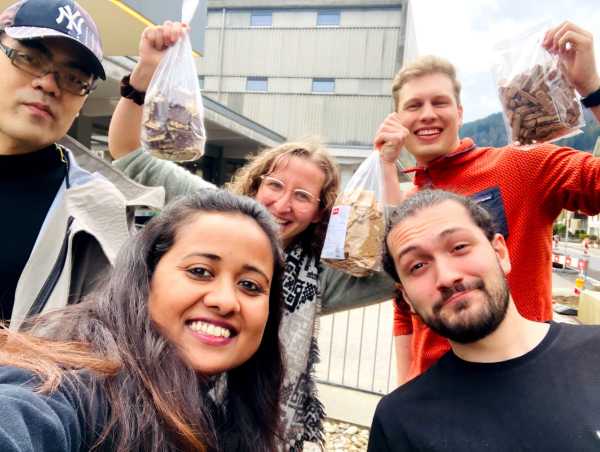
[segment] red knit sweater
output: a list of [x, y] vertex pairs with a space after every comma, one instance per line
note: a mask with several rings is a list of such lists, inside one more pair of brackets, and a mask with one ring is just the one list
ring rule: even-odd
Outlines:
[[[510, 146], [499, 148], [476, 148], [471, 139], [464, 139], [457, 150], [450, 154], [437, 158], [426, 166], [416, 169], [414, 183], [419, 188], [429, 187], [449, 190], [459, 194], [471, 196], [496, 186], [500, 192], [508, 228], [507, 242], [513, 271], [508, 276], [509, 286], [517, 307], [521, 314], [530, 319], [538, 321], [546, 321], [552, 319], [551, 278], [551, 248], [552, 224], [562, 209], [582, 212], [588, 215], [594, 215], [600, 212], [600, 158], [594, 158], [591, 154], [549, 144], [516, 147]], [[415, 316], [406, 310], [394, 309], [394, 336], [412, 334], [411, 345], [411, 361], [408, 378], [413, 378], [427, 369], [450, 348], [447, 341], [434, 333]]]

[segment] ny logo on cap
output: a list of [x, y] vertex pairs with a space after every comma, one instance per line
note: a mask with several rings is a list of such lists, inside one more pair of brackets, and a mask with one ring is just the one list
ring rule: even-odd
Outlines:
[[62, 6], [59, 9], [60, 14], [56, 21], [57, 24], [62, 24], [63, 20], [68, 20], [67, 29], [71, 31], [76, 31], [78, 36], [82, 34], [82, 26], [84, 22], [84, 19], [81, 15], [80, 11], [76, 10], [75, 12], [72, 11], [70, 5]]

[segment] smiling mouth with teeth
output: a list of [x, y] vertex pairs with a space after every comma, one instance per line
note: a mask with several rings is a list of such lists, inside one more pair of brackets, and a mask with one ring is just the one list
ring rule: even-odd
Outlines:
[[438, 134], [442, 132], [442, 130], [440, 129], [423, 129], [425, 130], [420, 130], [416, 132], [416, 135], [421, 136], [429, 136]]
[[199, 321], [193, 321], [188, 323], [189, 328], [193, 331], [205, 335], [224, 338], [229, 338], [236, 335], [235, 331], [212, 324], [207, 322]]

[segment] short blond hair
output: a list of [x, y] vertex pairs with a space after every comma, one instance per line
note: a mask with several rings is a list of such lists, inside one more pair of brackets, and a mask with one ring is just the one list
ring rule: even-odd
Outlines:
[[261, 176], [269, 174], [280, 164], [292, 157], [299, 157], [312, 162], [325, 174], [325, 181], [319, 195], [319, 208], [321, 215], [321, 221], [311, 225], [298, 238], [304, 248], [316, 256], [320, 255], [326, 232], [330, 214], [338, 194], [340, 183], [340, 174], [334, 159], [324, 145], [315, 136], [301, 141], [284, 143], [274, 148], [266, 149], [249, 159], [249, 162], [238, 170], [226, 187], [234, 193], [255, 198], [262, 180]]
[[457, 105], [461, 105], [460, 97], [461, 85], [456, 76], [456, 69], [448, 60], [434, 55], [427, 55], [418, 58], [403, 67], [395, 76], [392, 87], [392, 92], [396, 111], [398, 110], [399, 102], [399, 94], [402, 87], [408, 82], [414, 79], [433, 74], [441, 74], [445, 75], [449, 78], [453, 85], [455, 98]]

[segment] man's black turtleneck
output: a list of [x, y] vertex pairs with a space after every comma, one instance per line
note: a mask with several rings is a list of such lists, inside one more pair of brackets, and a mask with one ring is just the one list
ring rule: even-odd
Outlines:
[[27, 262], [50, 207], [66, 175], [66, 165], [62, 162], [60, 154], [56, 146], [52, 145], [47, 148], [31, 153], [19, 155], [0, 155], [0, 207], [2, 211], [0, 222], [0, 320], [9, 320], [12, 312], [16, 287], [20, 276]]

